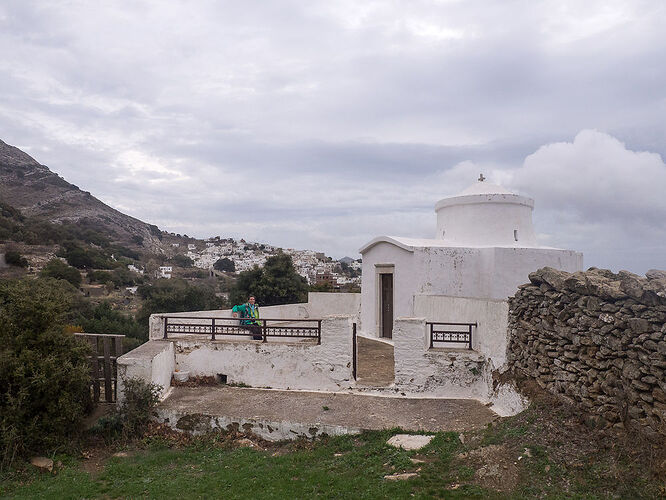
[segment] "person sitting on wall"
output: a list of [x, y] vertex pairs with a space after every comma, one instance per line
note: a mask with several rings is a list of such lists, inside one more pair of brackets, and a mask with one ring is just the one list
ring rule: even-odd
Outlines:
[[240, 316], [241, 320], [240, 321], [241, 326], [251, 332], [253, 340], [262, 340], [260, 321], [258, 321], [259, 317], [259, 307], [256, 305], [254, 296], [250, 296], [247, 303], [234, 306], [232, 309], [232, 315], [235, 319]]

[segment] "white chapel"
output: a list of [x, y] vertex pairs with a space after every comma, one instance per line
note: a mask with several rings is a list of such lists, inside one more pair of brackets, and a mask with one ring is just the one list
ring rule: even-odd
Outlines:
[[455, 196], [442, 199], [434, 205], [438, 220], [434, 239], [419, 239], [389, 236], [378, 236], [359, 249], [363, 259], [362, 276], [361, 325], [366, 335], [391, 338], [395, 317], [413, 317], [415, 296], [428, 295], [504, 300], [515, 293], [519, 285], [527, 282], [529, 273], [546, 266], [570, 272], [582, 270], [584, 256], [579, 252], [538, 245], [532, 223], [534, 200], [515, 194], [500, 186], [486, 182], [482, 174], [478, 181]]

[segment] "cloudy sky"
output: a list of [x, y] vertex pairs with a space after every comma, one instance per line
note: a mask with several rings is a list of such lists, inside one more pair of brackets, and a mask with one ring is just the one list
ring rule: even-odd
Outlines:
[[434, 202], [465, 188], [483, 172], [489, 179], [535, 199], [534, 223], [542, 244], [584, 251], [585, 265], [640, 272], [666, 266], [666, 2], [661, 0], [631, 1], [498, 1], [313, 1], [144, 1], [118, 2], [3, 0], [0, 4], [0, 139], [24, 150], [57, 173], [115, 208], [167, 230], [197, 236], [240, 237], [287, 247], [320, 249], [335, 257], [353, 256], [364, 242], [379, 234], [432, 238], [435, 228]]

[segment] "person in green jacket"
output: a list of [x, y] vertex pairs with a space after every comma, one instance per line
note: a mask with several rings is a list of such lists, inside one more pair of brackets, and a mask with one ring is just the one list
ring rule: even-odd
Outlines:
[[251, 332], [253, 340], [262, 340], [260, 321], [258, 321], [259, 317], [259, 309], [254, 296], [250, 296], [247, 303], [234, 306], [232, 309], [232, 316], [236, 318], [240, 317], [240, 324]]

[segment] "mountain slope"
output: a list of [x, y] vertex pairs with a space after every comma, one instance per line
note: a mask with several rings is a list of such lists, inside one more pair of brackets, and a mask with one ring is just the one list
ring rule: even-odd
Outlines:
[[130, 246], [137, 247], [137, 241], [143, 241], [143, 247], [154, 252], [161, 251], [160, 237], [161, 233], [158, 228], [115, 210], [88, 193], [69, 183], [21, 150], [0, 140], [0, 200], [20, 210], [23, 215], [58, 223], [68, 222], [83, 223], [102, 232], [115, 242]]

